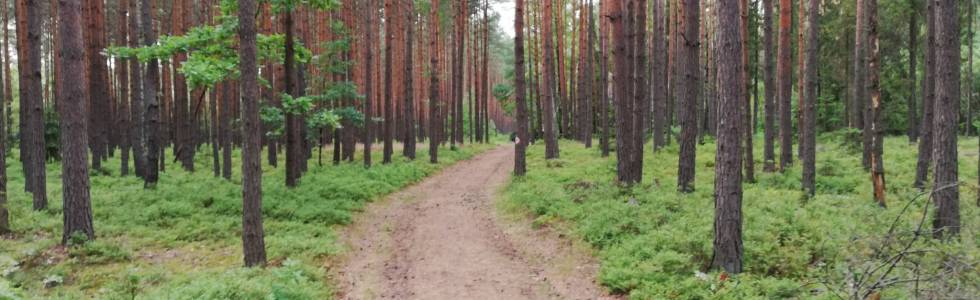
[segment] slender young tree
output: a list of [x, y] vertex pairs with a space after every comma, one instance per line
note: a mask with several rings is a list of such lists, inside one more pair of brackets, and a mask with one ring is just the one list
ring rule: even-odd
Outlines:
[[62, 48], [56, 61], [61, 67], [58, 89], [61, 133], [63, 177], [63, 227], [62, 244], [66, 244], [76, 236], [81, 235], [90, 240], [95, 238], [90, 197], [88, 159], [88, 138], [86, 114], [86, 86], [85, 65], [86, 59], [83, 44], [81, 5], [82, 0], [59, 0], [57, 38]]
[[909, 66], [908, 73], [909, 93], [907, 101], [907, 135], [911, 144], [917, 141], [919, 133], [918, 129], [919, 125], [918, 118], [918, 108], [916, 102], [917, 68], [918, 28], [919, 27], [918, 20], [919, 10], [918, 0], [909, 0], [911, 8], [909, 14], [908, 44], [909, 58]]
[[555, 55], [553, 26], [554, 20], [553, 15], [554, 9], [553, 4], [553, 0], [543, 0], [543, 22], [541, 22], [541, 36], [544, 40], [543, 45], [543, 52], [544, 80], [542, 86], [544, 95], [542, 100], [543, 116], [542, 120], [545, 139], [545, 159], [555, 159], [559, 158], [559, 150], [557, 138], [557, 124], [555, 118], [555, 89], [556, 85], [555, 76]]
[[[678, 99], [681, 103], [678, 109], [678, 121], [681, 127], [680, 140], [680, 150], [678, 174], [678, 190], [685, 193], [694, 192], [696, 141], [698, 129], [697, 115], [700, 69], [699, 59], [700, 47], [697, 38], [691, 39], [677, 39], [684, 42], [676, 46], [684, 49], [678, 51], [677, 66], [679, 73], [678, 78], [674, 78], [675, 90]], [[699, 0], [681, 0], [682, 4], [679, 8], [680, 12], [679, 21], [682, 35], [687, 37], [699, 37]], [[736, 36], [738, 32], [737, 5], [735, 8], [736, 21], [730, 24], [736, 29]], [[726, 78], [741, 78], [737, 74]], [[733, 41], [738, 42], [737, 36]], [[739, 46], [736, 50], [741, 51]]]
[[[12, 103], [13, 95], [11, 79], [11, 73], [10, 64], [11, 66], [9, 35], [9, 26], [3, 26], [2, 52], [3, 60], [3, 97], [4, 117], [6, 122], [4, 134], [8, 138], [12, 136]], [[0, 10], [2, 10], [3, 24], [10, 24], [9, 19], [9, 4], [6, 0], [4, 5], [0, 6]]]
[[[282, 26], [285, 36], [284, 55], [285, 55], [283, 76], [285, 92], [292, 97], [299, 97], [301, 92], [298, 82], [297, 69], [297, 63], [295, 59], [295, 39], [294, 41], [295, 30], [294, 11], [287, 10], [283, 13]], [[301, 144], [299, 130], [299, 116], [293, 113], [287, 112], [285, 117], [286, 153], [286, 177], [285, 179], [287, 187], [297, 187], [300, 174], [300, 150]], [[364, 118], [368, 118], [367, 113]], [[365, 125], [365, 129], [369, 126]]]
[[773, 44], [774, 37], [773, 20], [773, 0], [763, 0], [764, 12], [763, 20], [764, 32], [763, 42], [762, 46], [764, 47], [763, 69], [765, 121], [764, 130], [764, 160], [763, 171], [768, 172], [773, 172], [776, 170], [775, 161], [775, 138], [777, 133], [776, 124], [776, 81], [774, 71], [775, 48]]
[[792, 150], [793, 146], [793, 134], [791, 110], [792, 84], [792, 80], [793, 66], [790, 58], [792, 54], [791, 35], [792, 5], [790, 0], [780, 0], [779, 8], [780, 14], [780, 24], [778, 40], [777, 77], [777, 92], [779, 111], [780, 147], [780, 169], [784, 171], [792, 164], [793, 156]]
[[870, 161], [871, 176], [875, 201], [882, 207], [886, 207], [885, 194], [885, 180], [883, 155], [884, 133], [881, 102], [880, 71], [879, 37], [878, 25], [877, 0], [867, 0], [868, 27], [869, 57], [868, 88], [870, 92], [870, 109], [866, 122], [869, 122], [872, 135]]
[[515, 61], [515, 84], [517, 120], [517, 140], [515, 146], [515, 157], [514, 174], [517, 176], [523, 176], [526, 172], [526, 148], [529, 142], [528, 129], [528, 116], [526, 100], [525, 71], [524, 44], [524, 22], [523, 18], [524, 12], [524, 0], [516, 0], [514, 53]]
[[[0, 166], [5, 166], [0, 168], [0, 236], [10, 232], [9, 210], [7, 206], [7, 178], [6, 163], [7, 143], [8, 137], [6, 129], [7, 123], [0, 119]], [[8, 112], [10, 107], [4, 104], [0, 106], [0, 116], [4, 116], [5, 118], [9, 118]], [[0, 95], [0, 99], [5, 99], [8, 91], [4, 88], [0, 86], [0, 91], [4, 95]], [[4, 2], [3, 7], [4, 21], [6, 21], [7, 4]], [[6, 40], [6, 26], [4, 26], [4, 37]], [[3, 63], [8, 63], [6, 55], [5, 55]], [[3, 53], [6, 54], [6, 45], [4, 45]], [[5, 80], [10, 73], [4, 73]]]
[[938, 238], [959, 236], [960, 226], [957, 147], [957, 132], [961, 82], [960, 77], [961, 64], [960, 51], [961, 47], [960, 22], [958, 11], [958, 0], [933, 0], [935, 7], [935, 22], [936, 26], [935, 47], [936, 74], [935, 83], [935, 118], [933, 123], [934, 135], [933, 156], [935, 160], [935, 170], [932, 196], [937, 207], [933, 224], [934, 236]]
[[25, 174], [25, 189], [33, 195], [33, 210], [41, 210], [47, 208], [45, 173], [45, 145], [43, 131], [43, 105], [41, 79], [41, 62], [40, 49], [42, 30], [40, 1], [32, 0], [16, 0], [18, 66], [19, 80], [21, 128], [21, 149], [23, 166]]
[[[718, 86], [719, 93], [718, 106], [717, 148], [715, 168], [715, 193], [714, 250], [712, 266], [730, 273], [740, 273], [742, 269], [743, 246], [742, 239], [742, 182], [741, 165], [742, 161], [741, 132], [741, 123], [744, 106], [742, 96], [743, 82], [739, 80], [720, 80]], [[718, 1], [717, 6], [718, 23], [716, 57], [718, 61], [718, 77], [731, 79], [738, 78], [742, 75], [741, 47], [739, 27], [739, 8], [735, 1]]]
[[927, 5], [926, 18], [927, 26], [924, 57], [924, 76], [922, 84], [923, 88], [922, 95], [922, 113], [915, 182], [913, 186], [924, 191], [930, 168], [933, 162], [933, 146], [934, 120], [933, 116], [935, 107], [934, 102], [936, 95], [935, 83], [936, 77], [936, 22], [936, 6], [933, 0], [928, 0]]
[[244, 262], [246, 266], [256, 266], [265, 264], [266, 258], [262, 217], [261, 157], [262, 145], [259, 113], [258, 68], [256, 57], [257, 48], [256, 43], [257, 34], [256, 23], [257, 0], [238, 0], [239, 36], [240, 77], [239, 81], [244, 111], [243, 121], [245, 125], [242, 154], [242, 169], [243, 209], [242, 220], [243, 228], [242, 235]]
[[805, 133], [801, 138], [801, 159], [803, 166], [802, 182], [804, 192], [810, 197], [814, 197], [816, 190], [815, 180], [816, 176], [816, 117], [817, 87], [818, 83], [817, 70], [819, 62], [819, 10], [820, 0], [808, 0], [808, 4], [805, 36], [806, 42], [805, 62], [803, 66], [804, 87], [803, 94], [804, 101], [802, 111], [802, 119], [800, 124]]

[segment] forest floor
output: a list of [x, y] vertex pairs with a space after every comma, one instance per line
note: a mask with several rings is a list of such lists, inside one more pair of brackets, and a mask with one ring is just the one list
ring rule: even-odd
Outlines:
[[120, 176], [118, 155], [105, 164], [106, 173], [92, 175], [92, 205], [97, 239], [80, 245], [60, 246], [62, 212], [60, 166], [59, 162], [49, 162], [47, 170], [48, 209], [32, 211], [30, 194], [23, 192], [24, 181], [16, 149], [8, 159], [8, 193], [14, 234], [0, 236], [0, 299], [331, 299], [335, 293], [328, 269], [341, 251], [340, 233], [373, 201], [382, 199], [462, 161], [496, 148], [495, 144], [468, 144], [463, 147], [439, 149], [439, 164], [428, 163], [427, 145], [419, 144], [418, 160], [408, 160], [398, 153], [391, 164], [381, 164], [380, 144], [375, 156], [378, 163], [368, 169], [364, 168], [360, 150], [354, 161], [332, 165], [330, 148], [323, 149], [324, 165], [318, 165], [316, 152], [308, 170], [296, 188], [285, 188], [283, 168], [270, 166], [263, 158], [263, 209], [269, 267], [265, 268], [241, 268], [241, 214], [240, 157], [237, 150], [234, 154], [231, 180], [213, 176], [211, 151], [202, 151], [196, 156], [197, 172], [188, 172], [170, 163], [155, 190], [144, 190], [142, 181], [134, 176]]
[[499, 209], [496, 201], [500, 190], [508, 182], [513, 162], [513, 146], [500, 146], [493, 150], [449, 167], [420, 183], [372, 204], [341, 235], [348, 248], [339, 260], [334, 275], [339, 283], [338, 298], [349, 299], [611, 299], [596, 282], [598, 267], [587, 246], [574, 243], [555, 231], [532, 229], [529, 219], [523, 215], [509, 214]]

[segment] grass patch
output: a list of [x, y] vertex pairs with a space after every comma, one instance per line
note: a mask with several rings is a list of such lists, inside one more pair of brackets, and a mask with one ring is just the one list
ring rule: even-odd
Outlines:
[[[62, 218], [60, 163], [47, 165], [48, 210], [31, 211], [31, 196], [24, 192], [24, 180], [20, 162], [13, 157], [8, 158], [8, 193], [14, 235], [0, 239], [0, 299], [134, 299], [332, 299], [331, 285], [326, 279], [325, 261], [340, 249], [335, 237], [334, 227], [350, 223], [353, 216], [369, 202], [416, 182], [451, 164], [490, 149], [494, 145], [467, 145], [456, 150], [440, 149], [440, 164], [428, 164], [426, 147], [419, 146], [418, 160], [410, 161], [396, 154], [393, 163], [365, 169], [360, 159], [352, 163], [317, 165], [315, 158], [297, 188], [289, 189], [284, 186], [284, 167], [271, 168], [263, 158], [263, 209], [269, 267], [264, 269], [242, 269], [241, 240], [241, 200], [240, 155], [235, 152], [233, 177], [230, 181], [213, 176], [210, 151], [203, 147], [196, 156], [196, 172], [186, 172], [175, 164], [169, 164], [155, 190], [145, 190], [139, 177], [119, 177], [120, 162], [116, 157], [105, 163], [107, 175], [93, 175], [91, 193], [97, 239], [80, 246], [60, 247]], [[330, 158], [330, 151], [325, 149], [324, 157]], [[375, 155], [380, 158], [380, 146]]]
[[[817, 153], [817, 196], [805, 202], [800, 187], [801, 168], [797, 165], [783, 173], [762, 173], [761, 136], [756, 147], [757, 183], [745, 183], [743, 203], [744, 273], [721, 281], [721, 274], [706, 269], [712, 260], [714, 144], [708, 143], [697, 147], [696, 188], [690, 195], [676, 192], [678, 147], [676, 143], [654, 154], [647, 144], [643, 183], [626, 189], [615, 185], [616, 157], [602, 158], [598, 149], [586, 149], [576, 142], [562, 141], [562, 163], [544, 161], [543, 142], [528, 149], [528, 176], [514, 179], [504, 192], [507, 207], [519, 207], [535, 216], [535, 223], [541, 226], [557, 223], [594, 248], [601, 262], [600, 282], [613, 292], [628, 295], [633, 299], [835, 299], [835, 293], [846, 290], [847, 282], [854, 274], [847, 270], [879, 262], [870, 257], [872, 250], [884, 243], [882, 237], [896, 218], [900, 220], [898, 231], [910, 235], [922, 214], [924, 199], [912, 204], [909, 213], [901, 214], [902, 207], [919, 193], [911, 187], [914, 178], [916, 146], [899, 137], [887, 139], [884, 151], [889, 209], [880, 209], [872, 200], [870, 177], [861, 167], [861, 156], [844, 143], [845, 136], [829, 134], [820, 138]], [[950, 280], [959, 284], [962, 298], [970, 298], [980, 290], [976, 260], [980, 255], [977, 232], [980, 210], [975, 206], [977, 169], [977, 138], [963, 138], [960, 142], [960, 160], [962, 235], [961, 242], [940, 243], [927, 239], [925, 248], [940, 249], [974, 264]], [[914, 298], [909, 283], [885, 289], [881, 298], [895, 299]], [[939, 266], [942, 259], [928, 253], [914, 256], [924, 266]], [[898, 270], [893, 276], [908, 276], [912, 270]], [[939, 296], [956, 298], [958, 294]]]

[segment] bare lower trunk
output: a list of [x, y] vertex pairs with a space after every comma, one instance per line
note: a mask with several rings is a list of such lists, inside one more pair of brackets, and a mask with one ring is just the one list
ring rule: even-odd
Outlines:
[[960, 51], [961, 47], [960, 36], [960, 26], [957, 0], [938, 0], [935, 7], [936, 31], [935, 48], [936, 68], [935, 89], [936, 95], [935, 100], [934, 139], [935, 176], [933, 188], [933, 197], [937, 207], [933, 227], [935, 237], [956, 237], [960, 231], [960, 224], [957, 149], [957, 132], [960, 95]]
[[[715, 211], [713, 253], [712, 267], [732, 273], [739, 273], [743, 270], [742, 261], [743, 254], [741, 201], [742, 197], [741, 177], [742, 149], [740, 145], [742, 140], [741, 123], [744, 105], [742, 95], [743, 85], [741, 80], [721, 80], [719, 84], [718, 112], [719, 116], [717, 148], [715, 168]], [[742, 45], [739, 40], [738, 17], [738, 7], [735, 1], [718, 1], [718, 44], [716, 56], [719, 62], [718, 73], [721, 78], [740, 78], [742, 71], [741, 59]]]

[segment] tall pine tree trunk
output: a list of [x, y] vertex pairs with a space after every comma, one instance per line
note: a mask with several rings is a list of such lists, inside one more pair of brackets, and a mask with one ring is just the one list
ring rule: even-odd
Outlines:
[[666, 48], [665, 13], [664, 1], [659, 0], [655, 0], [653, 6], [653, 32], [652, 41], [653, 59], [651, 65], [653, 73], [652, 78], [653, 84], [651, 85], [652, 89], [653, 115], [653, 147], [655, 151], [666, 145], [665, 138], [666, 132], [669, 126], [667, 123], [667, 103], [668, 99], [667, 78], [667, 53]]
[[39, 0], [16, 0], [18, 65], [19, 80], [21, 128], [21, 152], [26, 184], [25, 189], [33, 194], [33, 210], [41, 210], [47, 208], [45, 173], [45, 145], [43, 131], [43, 105], [41, 79], [41, 65], [40, 48], [42, 28], [40, 15], [41, 11]]
[[793, 156], [792, 152], [793, 144], [793, 133], [791, 112], [792, 84], [792, 78], [793, 68], [791, 60], [792, 51], [792, 47], [790, 38], [792, 30], [791, 26], [792, 14], [792, 5], [790, 0], [780, 0], [779, 11], [780, 9], [780, 24], [778, 42], [777, 75], [777, 81], [779, 107], [780, 151], [780, 169], [784, 171], [792, 164]]
[[743, 88], [741, 94], [745, 104], [744, 117], [744, 126], [743, 133], [745, 137], [744, 163], [745, 181], [750, 182], [755, 182], [755, 170], [753, 144], [754, 131], [755, 123], [751, 111], [750, 79], [749, 70], [749, 49], [748, 45], [749, 35], [749, 20], [748, 16], [749, 12], [748, 0], [739, 0], [741, 48], [742, 49], [741, 56], [742, 65], [741, 80]]
[[405, 131], [403, 151], [403, 155], [408, 158], [414, 160], [416, 156], [416, 137], [414, 129], [416, 125], [415, 114], [414, 63], [413, 55], [414, 51], [414, 25], [416, 16], [415, 11], [414, 0], [404, 0], [405, 4], [407, 8], [405, 12], [406, 48], [406, 52], [404, 64], [405, 70], [405, 94], [404, 109]]
[[927, 1], [927, 25], [925, 55], [925, 72], [922, 85], [923, 86], [922, 97], [922, 114], [915, 181], [913, 185], [921, 190], [924, 189], [927, 181], [930, 168], [933, 163], [933, 146], [934, 120], [933, 116], [935, 107], [934, 100], [936, 96], [935, 82], [937, 73], [936, 70], [936, 27], [937, 23], [936, 6], [932, 0]]
[[364, 108], [364, 114], [365, 118], [363, 143], [364, 147], [364, 166], [369, 168], [372, 164], [371, 150], [374, 139], [374, 129], [375, 125], [373, 120], [374, 114], [372, 110], [373, 103], [376, 99], [374, 93], [373, 54], [374, 32], [377, 28], [375, 23], [372, 22], [374, 13], [374, 0], [365, 0], [366, 4], [362, 4], [366, 15], [362, 18], [363, 22], [364, 37], [362, 47], [364, 50], [364, 71], [365, 76], [364, 87], [365, 91]]
[[810, 197], [815, 195], [815, 183], [816, 171], [815, 167], [816, 153], [816, 110], [818, 77], [817, 70], [819, 62], [818, 58], [819, 54], [819, 0], [808, 0], [808, 6], [805, 36], [806, 42], [805, 63], [802, 67], [804, 80], [802, 118], [800, 125], [805, 133], [801, 138], [801, 160], [803, 164], [802, 184], [805, 193]]
[[[160, 119], [159, 104], [157, 96], [157, 86], [159, 79], [158, 67], [157, 60], [152, 59], [147, 62], [144, 75], [143, 88], [143, 94], [144, 108], [142, 109], [143, 117], [143, 121], [142, 125], [146, 142], [144, 187], [149, 188], [154, 187], [159, 178], [159, 161], [161, 138], [159, 133], [160, 129]], [[152, 17], [153, 5], [151, 0], [142, 0], [142, 4], [140, 9], [141, 21], [141, 35], [145, 46], [149, 46], [156, 43], [156, 34], [154, 30]]]
[[66, 244], [79, 234], [90, 240], [95, 237], [92, 219], [92, 211], [89, 186], [88, 151], [88, 138], [86, 113], [86, 95], [85, 91], [87, 83], [85, 69], [86, 58], [83, 46], [81, 7], [82, 0], [59, 0], [58, 19], [59, 28], [57, 38], [63, 47], [56, 61], [61, 67], [59, 82], [59, 100], [62, 154], [62, 187], [64, 208], [62, 244]]
[[727, 79], [719, 81], [719, 97], [718, 102], [719, 122], [717, 128], [717, 149], [715, 163], [715, 209], [713, 253], [712, 267], [721, 269], [730, 273], [739, 273], [743, 270], [742, 261], [743, 254], [741, 201], [742, 197], [741, 167], [742, 159], [741, 148], [744, 100], [742, 96], [744, 85], [741, 80], [733, 80], [741, 77], [742, 70], [741, 49], [739, 26], [739, 9], [735, 1], [719, 1], [717, 13], [719, 22], [716, 52], [715, 56], [718, 61], [718, 77]]
[[256, 0], [238, 0], [238, 10], [239, 25], [240, 87], [244, 109], [243, 121], [245, 126], [243, 143], [242, 160], [243, 209], [242, 220], [243, 228], [242, 235], [244, 259], [245, 266], [255, 266], [265, 264], [266, 259], [261, 201], [262, 197], [261, 178], [262, 174], [261, 165], [261, 154], [262, 148], [259, 112], [258, 69], [256, 58], [256, 24], [255, 20], [257, 5]]
[[523, 176], [526, 172], [526, 149], [529, 141], [528, 130], [528, 117], [526, 96], [525, 75], [524, 42], [524, 34], [523, 30], [524, 26], [523, 18], [524, 12], [524, 0], [516, 0], [514, 53], [515, 57], [515, 90], [516, 94], [515, 98], [517, 115], [517, 139], [515, 145], [515, 157], [514, 174], [517, 176]]
[[[684, 41], [676, 47], [683, 47], [678, 51], [677, 66], [679, 76], [673, 80], [680, 105], [678, 109], [678, 121], [681, 127], [680, 143], [680, 152], [678, 174], [678, 190], [685, 193], [694, 192], [695, 168], [696, 140], [698, 130], [697, 121], [697, 99], [699, 88], [699, 75], [700, 71], [699, 58], [700, 46], [696, 38], [688, 40], [682, 38], [677, 41]], [[681, 14], [678, 18], [681, 23], [682, 35], [687, 37], [699, 37], [699, 0], [682, 0]], [[737, 29], [738, 25], [737, 18], [735, 23], [731, 23]], [[726, 78], [739, 78], [739, 76], [732, 76]], [[733, 40], [738, 41], [737, 35]], [[733, 74], [738, 75], [739, 70]]]
[[429, 112], [429, 153], [430, 163], [438, 163], [439, 133], [440, 128], [439, 119], [440, 102], [439, 91], [439, 49], [438, 45], [439, 33], [439, 22], [438, 5], [432, 5], [430, 12], [430, 20], [428, 25], [430, 33], [429, 49], [430, 63], [429, 71], [430, 75], [429, 98], [428, 104]]
[[961, 45], [960, 25], [957, 0], [935, 0], [935, 22], [936, 26], [935, 49], [936, 72], [935, 85], [935, 117], [933, 121], [934, 135], [933, 156], [935, 160], [935, 170], [932, 196], [937, 207], [933, 225], [934, 234], [937, 238], [958, 236], [960, 229], [957, 146], [957, 132], [960, 95], [960, 53]]
[[83, 33], [85, 44], [85, 58], [87, 65], [88, 90], [87, 90], [89, 111], [88, 116], [89, 120], [88, 125], [89, 141], [92, 154], [92, 168], [98, 170], [102, 169], [101, 162], [107, 157], [108, 133], [107, 123], [109, 119], [109, 87], [106, 81], [108, 75], [104, 57], [101, 52], [105, 48], [104, 31], [104, 15], [103, 2], [99, 0], [84, 0], [84, 12], [85, 29]]
[[775, 163], [775, 140], [777, 132], [776, 125], [776, 84], [774, 64], [774, 59], [776, 54], [773, 42], [775, 32], [773, 26], [773, 0], [763, 0], [764, 10], [764, 40], [762, 45], [764, 48], [763, 70], [764, 84], [764, 108], [765, 112], [764, 139], [764, 165], [763, 170], [766, 172], [772, 172], [776, 170]]
[[553, 45], [554, 41], [553, 26], [553, 0], [543, 0], [543, 14], [542, 31], [541, 35], [544, 39], [543, 48], [544, 82], [541, 87], [544, 91], [542, 106], [543, 119], [542, 123], [545, 139], [545, 159], [555, 159], [559, 158], [559, 146], [558, 148], [555, 108], [555, 89], [556, 85], [555, 76], [556, 69], [554, 56], [555, 50]]

